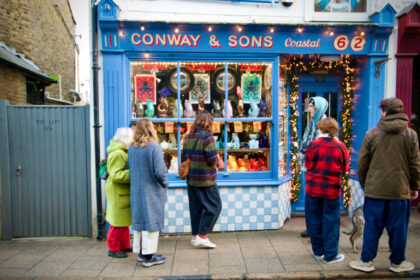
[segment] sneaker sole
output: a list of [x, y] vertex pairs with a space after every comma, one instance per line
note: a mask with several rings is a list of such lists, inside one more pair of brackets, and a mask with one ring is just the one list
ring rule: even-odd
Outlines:
[[409, 269], [405, 269], [397, 268], [389, 267], [389, 270], [396, 273], [405, 272], [411, 271], [415, 269], [416, 268]]
[[364, 272], [372, 272], [376, 269], [373, 267], [355, 267], [350, 264], [349, 264], [351, 268]]
[[162, 264], [166, 262], [166, 259], [161, 261], [151, 263], [147, 263], [143, 262], [143, 266], [146, 267], [150, 267], [154, 265], [158, 265]]

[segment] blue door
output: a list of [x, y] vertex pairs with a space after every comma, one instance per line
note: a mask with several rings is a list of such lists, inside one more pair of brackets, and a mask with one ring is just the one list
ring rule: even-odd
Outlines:
[[[313, 76], [299, 77], [299, 99], [298, 103], [299, 111], [299, 139], [302, 139], [306, 126], [310, 119], [308, 111], [308, 103], [310, 98], [316, 96], [324, 97], [328, 101], [329, 105], [326, 114], [328, 117], [332, 117], [339, 121], [340, 103], [340, 90], [339, 77]], [[306, 187], [303, 173], [301, 176], [301, 181], [302, 183], [300, 191], [299, 200], [292, 204], [292, 212], [301, 212], [305, 210], [305, 191]]]

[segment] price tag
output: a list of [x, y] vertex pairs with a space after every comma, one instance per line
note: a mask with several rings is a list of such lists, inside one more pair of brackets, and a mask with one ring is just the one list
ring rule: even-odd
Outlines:
[[237, 133], [242, 133], [243, 131], [243, 129], [242, 122], [234, 122], [234, 132]]
[[221, 129], [220, 131], [220, 123], [218, 122], [214, 122], [212, 126], [212, 132], [215, 133], [220, 133]]
[[174, 131], [174, 124], [171, 122], [165, 122], [165, 133], [173, 133]]
[[349, 40], [347, 36], [345, 35], [339, 35], [335, 38], [334, 43], [334, 48], [338, 51], [343, 51], [347, 48], [349, 44]]
[[364, 36], [359, 35], [354, 37], [353, 37], [350, 43], [350, 46], [353, 51], [357, 52], [362, 51], [364, 47], [366, 44], [366, 40]]
[[255, 133], [257, 133], [261, 131], [262, 127], [262, 126], [261, 122], [253, 122], [253, 128]]

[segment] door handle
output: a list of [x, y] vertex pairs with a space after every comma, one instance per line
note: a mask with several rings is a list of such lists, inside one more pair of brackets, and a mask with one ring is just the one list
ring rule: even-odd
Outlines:
[[16, 169], [16, 176], [20, 176], [21, 174], [22, 168], [20, 164]]

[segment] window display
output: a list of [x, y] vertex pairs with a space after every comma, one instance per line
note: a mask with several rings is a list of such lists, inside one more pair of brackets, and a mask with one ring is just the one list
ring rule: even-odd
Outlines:
[[[152, 119], [159, 136], [159, 140], [169, 172], [173, 174], [175, 180], [178, 169], [183, 140], [190, 131], [196, 115], [199, 111], [206, 110], [214, 116], [213, 133], [219, 156], [218, 171], [226, 176], [237, 173], [255, 174], [267, 172], [266, 179], [270, 178], [273, 166], [272, 158], [273, 126], [277, 123], [272, 118], [272, 63], [266, 62], [248, 62], [244, 61], [236, 62], [153, 62], [131, 62], [132, 122], [144, 116]], [[280, 91], [279, 98], [280, 131], [279, 148], [281, 158], [280, 177], [286, 174], [286, 159], [284, 155], [287, 151], [287, 100], [285, 91]]]

